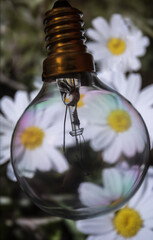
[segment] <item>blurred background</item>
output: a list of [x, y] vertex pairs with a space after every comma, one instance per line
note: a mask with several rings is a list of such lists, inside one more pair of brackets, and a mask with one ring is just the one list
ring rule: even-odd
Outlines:
[[[1, 0], [1, 57], [0, 66], [1, 70], [0, 79], [0, 98], [6, 95], [13, 97], [17, 90], [24, 90], [31, 92], [34, 88], [34, 82], [36, 78], [41, 76], [42, 72], [42, 63], [46, 56], [46, 52], [44, 43], [43, 20], [44, 13], [51, 8], [55, 1], [47, 0]], [[6, 175], [6, 163], [0, 167], [1, 183], [1, 214], [0, 237], [3, 240], [23, 240], [27, 239], [46, 240], [83, 240], [87, 237], [79, 232], [75, 226], [75, 222], [54, 217], [48, 216], [32, 204], [30, 200], [26, 197], [17, 184], [9, 180]], [[150, 40], [150, 44], [145, 55], [141, 58], [142, 66], [140, 71], [143, 81], [143, 87], [153, 83], [153, 72], [152, 68], [153, 64], [153, 0], [136, 0], [132, 1], [116, 0], [70, 0], [71, 5], [79, 9], [84, 13], [85, 29], [91, 26], [91, 20], [99, 15], [109, 20], [113, 13], [119, 13], [125, 17], [129, 17], [132, 21]], [[153, 162], [153, 153], [151, 153], [151, 165]]]

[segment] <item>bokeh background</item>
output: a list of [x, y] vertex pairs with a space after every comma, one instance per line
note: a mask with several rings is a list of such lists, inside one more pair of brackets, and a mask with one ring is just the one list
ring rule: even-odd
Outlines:
[[[44, 40], [43, 23], [43, 17], [45, 12], [52, 7], [54, 1], [48, 0], [1, 0], [1, 57], [0, 66], [1, 70], [0, 77], [0, 98], [6, 95], [13, 97], [17, 90], [25, 90], [29, 92], [34, 90], [34, 82], [36, 78], [41, 76], [42, 72], [42, 63], [46, 55]], [[20, 189], [18, 185], [7, 178], [6, 173], [6, 163], [0, 167], [1, 182], [0, 180], [1, 210], [0, 239], [4, 240], [30, 240], [34, 239], [39, 240], [83, 240], [87, 237], [79, 232], [75, 226], [75, 222], [54, 217], [49, 217], [31, 203], [31, 202]], [[91, 26], [91, 20], [99, 15], [109, 20], [113, 13], [119, 13], [125, 17], [129, 17], [132, 21], [150, 40], [150, 44], [145, 55], [141, 58], [142, 66], [140, 71], [143, 81], [143, 87], [153, 83], [153, 0], [136, 0], [132, 1], [118, 0], [70, 0], [71, 5], [83, 11], [85, 23], [85, 29]], [[151, 165], [153, 165], [153, 151], [150, 158]]]

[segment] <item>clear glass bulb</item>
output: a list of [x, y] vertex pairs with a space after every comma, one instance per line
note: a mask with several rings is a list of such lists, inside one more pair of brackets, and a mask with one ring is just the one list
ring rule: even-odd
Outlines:
[[[105, 85], [97, 78], [94, 73], [87, 73], [71, 74], [66, 76], [56, 78], [55, 81], [45, 82], [42, 88], [37, 96], [25, 111], [19, 120], [14, 131], [12, 142], [12, 162], [17, 179], [21, 187], [36, 205], [51, 215], [72, 219], [83, 219], [92, 217], [107, 213], [120, 207], [134, 194], [139, 187], [146, 173], [148, 167], [149, 145], [148, 134], [144, 123], [140, 115], [129, 102], [116, 92]], [[92, 200], [95, 195], [95, 201]]]

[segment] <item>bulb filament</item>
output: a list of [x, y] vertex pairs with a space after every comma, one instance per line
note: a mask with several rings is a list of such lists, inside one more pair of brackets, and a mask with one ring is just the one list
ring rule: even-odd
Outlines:
[[66, 123], [67, 109], [69, 110], [69, 113], [71, 125], [71, 129], [73, 129], [68, 133], [73, 137], [75, 137], [77, 147], [80, 148], [81, 138], [81, 134], [82, 136], [84, 128], [80, 128], [80, 122], [77, 111], [77, 104], [80, 98], [79, 87], [80, 89], [80, 83], [78, 79], [70, 78], [66, 78], [62, 79], [58, 79], [57, 81], [57, 84], [61, 94], [62, 100], [66, 106], [65, 116], [64, 123], [64, 138], [63, 143], [64, 153], [65, 151], [65, 127]]

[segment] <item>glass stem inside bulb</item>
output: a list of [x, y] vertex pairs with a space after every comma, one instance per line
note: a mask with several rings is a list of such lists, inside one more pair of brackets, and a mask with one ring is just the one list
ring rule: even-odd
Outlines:
[[[84, 129], [82, 128], [80, 128], [80, 122], [77, 111], [77, 104], [80, 98], [79, 87], [80, 89], [80, 83], [78, 79], [72, 78], [63, 78], [57, 80], [57, 84], [60, 91], [63, 103], [66, 105], [66, 110], [64, 124], [64, 137], [65, 135], [65, 126], [66, 122], [67, 110], [68, 108], [71, 125], [71, 129], [73, 129], [68, 133], [73, 137], [75, 137], [77, 146], [79, 142], [79, 141], [78, 137], [82, 135]], [[65, 145], [65, 140], [64, 138], [64, 144], [62, 145]]]
[[84, 129], [82, 128], [80, 128], [80, 123], [77, 112], [77, 106], [71, 107], [73, 106], [69, 106], [69, 112], [71, 123], [72, 131], [69, 132], [71, 136], [77, 136], [82, 135]]

